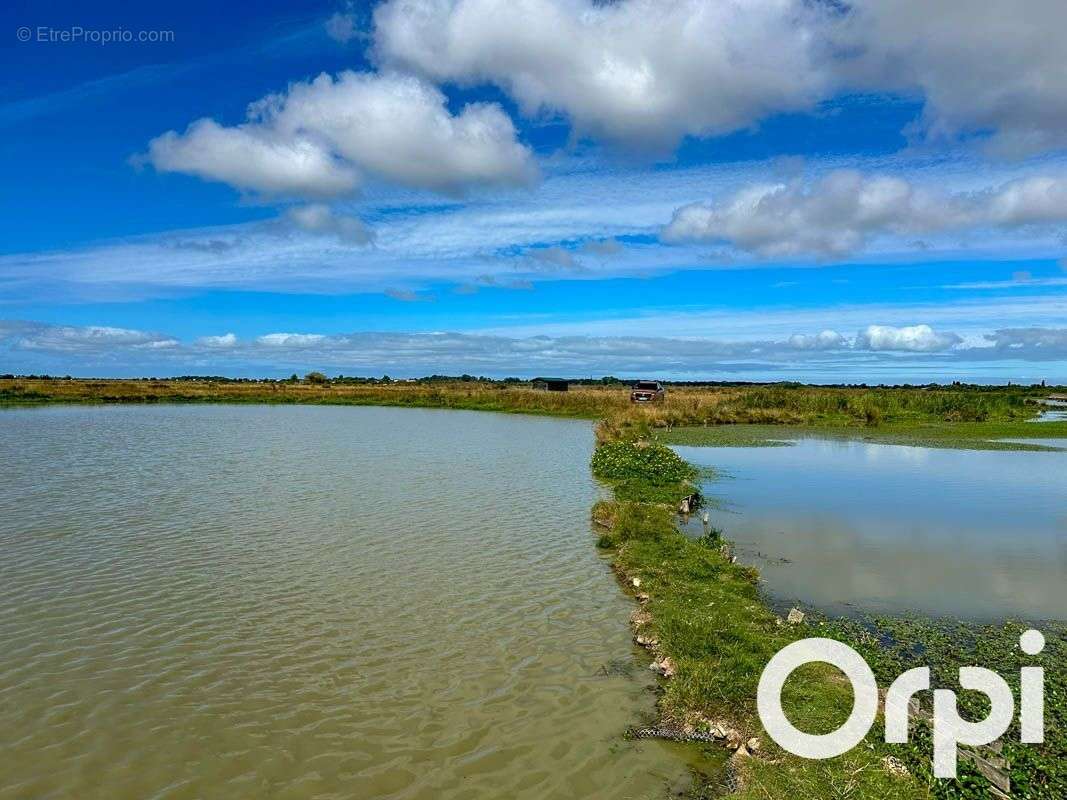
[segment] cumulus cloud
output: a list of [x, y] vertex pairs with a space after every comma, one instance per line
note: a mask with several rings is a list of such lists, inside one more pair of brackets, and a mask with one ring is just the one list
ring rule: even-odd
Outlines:
[[337, 214], [324, 204], [310, 204], [289, 209], [286, 213], [286, 220], [295, 227], [313, 234], [334, 236], [342, 241], [358, 245], [366, 244], [373, 239], [373, 233], [362, 221], [355, 217]]
[[845, 337], [835, 331], [828, 329], [814, 335], [794, 334], [787, 340], [790, 347], [799, 350], [836, 350], [849, 347], [849, 342]]
[[375, 56], [382, 65], [416, 71], [435, 80], [467, 83], [492, 82], [509, 92], [527, 115], [564, 112], [579, 132], [632, 147], [659, 150], [673, 146], [682, 136], [721, 134], [749, 126], [771, 113], [809, 108], [828, 92], [831, 80], [816, 35], [828, 15], [818, 5], [797, 0], [751, 0], [745, 3], [685, 0], [669, 3], [641, 0], [606, 3], [579, 0], [392, 0], [375, 9]]
[[936, 138], [952, 137], [961, 133], [992, 132], [992, 149], [1004, 155], [1015, 156], [1067, 146], [1067, 62], [1063, 55], [1063, 30], [1067, 20], [1067, 10], [1061, 0], [1028, 0], [1024, 4], [1008, 0], [940, 0], [934, 6], [925, 0], [849, 0], [847, 13], [839, 16], [827, 30], [829, 36], [846, 56], [839, 61], [840, 83], [850, 83], [856, 88], [921, 94], [925, 101], [923, 125], [927, 134]]
[[150, 141], [146, 159], [160, 172], [180, 172], [204, 179], [226, 183], [240, 190], [270, 194], [323, 197], [349, 193], [359, 185], [359, 176], [355, 169], [333, 157], [321, 144], [303, 136], [288, 138], [260, 125], [241, 125], [231, 128], [222, 127], [211, 119], [201, 119], [191, 124], [183, 135], [171, 130]]
[[1017, 179], [983, 191], [951, 194], [924, 188], [898, 177], [863, 174], [855, 170], [835, 170], [811, 184], [800, 181], [750, 186], [719, 203], [695, 203], [679, 207], [661, 235], [666, 242], [727, 242], [743, 250], [768, 258], [810, 255], [828, 258], [844, 256], [862, 249], [872, 238], [887, 235], [899, 236], [978, 228], [1014, 228], [1067, 221], [1067, 178], [1060, 176], [1036, 176]]
[[181, 172], [230, 184], [239, 189], [273, 195], [328, 197], [351, 193], [370, 176], [409, 186], [455, 195], [480, 186], [525, 186], [536, 180], [537, 171], [530, 151], [518, 141], [511, 120], [496, 103], [472, 103], [455, 115], [448, 110], [445, 96], [431, 84], [409, 75], [343, 72], [335, 78], [324, 74], [309, 82], [292, 83], [286, 92], [268, 96], [250, 106], [246, 123], [226, 128], [207, 118], [194, 122], [183, 135], [171, 130], [150, 142], [146, 159], [161, 171]]
[[959, 344], [964, 340], [956, 334], [937, 332], [928, 325], [922, 324], [916, 326], [898, 327], [871, 325], [857, 335], [854, 345], [859, 349], [865, 349], [873, 351], [892, 351], [922, 353], [932, 353], [947, 350]]
[[992, 133], [991, 145], [997, 152], [1012, 156], [1067, 146], [1067, 65], [1062, 55], [1062, 33], [1067, 17], [1061, 0], [986, 0], [941, 0], [933, 10], [927, 0], [849, 0], [821, 3], [798, 0], [679, 0], [670, 3], [642, 0], [603, 3], [592, 0], [389, 0], [374, 11], [374, 55], [381, 64], [416, 71], [439, 81], [495, 84], [511, 94], [526, 115], [557, 112], [568, 116], [578, 132], [633, 147], [667, 149], [686, 135], [707, 136], [743, 129], [775, 113], [810, 109], [818, 102], [846, 92], [887, 92], [919, 97], [925, 102], [921, 130], [932, 139]]

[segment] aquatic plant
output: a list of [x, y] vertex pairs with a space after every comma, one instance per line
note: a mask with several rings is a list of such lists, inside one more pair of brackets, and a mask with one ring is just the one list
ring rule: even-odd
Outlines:
[[599, 478], [612, 481], [624, 481], [637, 479], [653, 486], [663, 486], [689, 480], [696, 476], [697, 471], [669, 448], [656, 442], [642, 442], [620, 441], [603, 444], [596, 448], [592, 460], [592, 472]]

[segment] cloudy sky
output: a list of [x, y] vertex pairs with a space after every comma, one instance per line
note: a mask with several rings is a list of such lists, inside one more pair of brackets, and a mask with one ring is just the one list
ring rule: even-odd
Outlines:
[[377, 3], [260, 3], [246, 11], [194, 0], [180, 5], [17, 3], [6, 7], [0, 138], [7, 190], [0, 195], [0, 372], [88, 375], [279, 375], [316, 369], [345, 374], [617, 375], [735, 380], [1067, 382], [1067, 60], [1062, 43], [1067, 8], [1061, 0], [940, 0], [934, 12], [925, 0], [391, 0]]

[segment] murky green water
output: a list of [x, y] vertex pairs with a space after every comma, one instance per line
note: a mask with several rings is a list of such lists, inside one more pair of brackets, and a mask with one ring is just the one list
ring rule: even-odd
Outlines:
[[678, 751], [657, 742], [622, 742], [624, 728], [653, 710], [652, 676], [634, 656], [626, 621], [631, 608], [589, 538], [588, 511], [597, 491], [587, 472], [593, 434], [586, 423], [489, 414], [372, 408], [174, 406], [33, 409], [0, 412], [3, 477], [0, 489], [0, 798], [346, 798], [655, 798], [688, 774]]
[[726, 476], [704, 485], [705, 492], [722, 500], [723, 510], [711, 510], [712, 522], [736, 542], [739, 559], [758, 566], [770, 596], [783, 604], [798, 600], [828, 611], [919, 612], [973, 619], [1067, 619], [1067, 452], [966, 451], [801, 438], [789, 447], [720, 448], [677, 447], [678, 452], [690, 462], [714, 467]]

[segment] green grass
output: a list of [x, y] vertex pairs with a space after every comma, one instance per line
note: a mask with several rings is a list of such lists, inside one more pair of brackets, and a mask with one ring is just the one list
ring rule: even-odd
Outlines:
[[[660, 454], [661, 445], [614, 441], [600, 444], [593, 459], [594, 472], [614, 487], [617, 501], [597, 503], [592, 515], [602, 530], [598, 546], [612, 549], [614, 566], [629, 588], [638, 577], [650, 623], [641, 631], [658, 639], [661, 654], [671, 657], [677, 674], [664, 684], [658, 706], [663, 723], [679, 726], [695, 719], [722, 722], [762, 741], [760, 756], [739, 763], [744, 785], [739, 798], [847, 798], [857, 800], [929, 797], [926, 787], [915, 779], [894, 777], [883, 768], [882, 759], [891, 751], [875, 737], [842, 757], [823, 762], [801, 760], [778, 749], [763, 732], [755, 708], [756, 685], [770, 657], [792, 640], [810, 634], [806, 626], [784, 626], [759, 595], [757, 570], [734, 562], [718, 540], [689, 540], [674, 525], [674, 503], [694, 488], [687, 482], [697, 474]], [[796, 673], [785, 686], [783, 705], [796, 725], [813, 732], [832, 731], [844, 721], [852, 707], [851, 688], [827, 667], [812, 666]]]
[[[669, 479], [655, 472], [656, 459], [623, 459], [628, 467], [611, 476], [594, 469], [614, 487], [617, 502], [601, 502], [593, 514], [610, 528], [600, 536], [599, 546], [611, 549], [625, 588], [637, 576], [651, 622], [641, 632], [658, 640], [661, 654], [672, 658], [677, 675], [664, 682], [658, 708], [664, 721], [675, 725], [695, 719], [726, 720], [745, 734], [762, 737], [761, 757], [743, 760], [744, 787], [731, 797], [753, 800], [771, 798], [926, 798], [978, 800], [989, 796], [989, 784], [971, 763], [961, 760], [957, 780], [937, 780], [933, 776], [930, 727], [920, 723], [909, 745], [886, 745], [879, 720], [863, 744], [839, 758], [816, 762], [796, 758], [774, 746], [762, 730], [755, 708], [756, 685], [768, 660], [789, 641], [809, 636], [829, 636], [849, 643], [869, 661], [884, 689], [898, 675], [913, 666], [930, 665], [936, 687], [957, 688], [958, 667], [977, 663], [1000, 673], [1017, 692], [1020, 665], [1046, 666], [1046, 744], [1020, 746], [1016, 729], [1002, 739], [1015, 796], [1048, 800], [1067, 798], [1067, 626], [1057, 623], [1040, 624], [1048, 642], [1045, 653], [1037, 659], [1022, 657], [1016, 643], [1025, 624], [978, 625], [916, 617], [864, 619], [809, 617], [809, 622], [795, 627], [781, 624], [759, 592], [756, 569], [734, 563], [722, 553], [720, 540], [689, 540], [674, 525], [673, 503], [693, 488], [687, 481], [673, 482], [682, 469], [670, 461]], [[977, 449], [1057, 449], [996, 440], [1067, 437], [1067, 423], [1000, 422], [912, 422], [867, 427], [818, 425], [803, 426], [731, 425], [643, 431], [659, 443], [768, 446], [809, 435], [896, 444]], [[835, 729], [852, 708], [851, 688], [832, 669], [812, 667], [793, 675], [782, 697], [788, 716], [802, 729], [817, 733]], [[610, 453], [630, 452], [639, 426], [602, 426], [600, 447]], [[984, 715], [982, 697], [960, 691], [961, 708], [974, 719]], [[888, 774], [882, 760], [891, 754], [911, 772], [903, 778]], [[622, 435], [622, 446], [610, 437]]]
[[[1019, 698], [1019, 669], [1024, 666], [1045, 667], [1045, 707], [1046, 739], [1044, 745], [1020, 745], [1017, 717], [1002, 740], [1003, 754], [1011, 765], [1012, 790], [1015, 797], [1059, 800], [1067, 796], [1067, 625], [1056, 622], [1035, 623], [1045, 636], [1046, 645], [1039, 657], [1024, 656], [1018, 646], [1019, 635], [1033, 625], [1015, 620], [991, 625], [921, 617], [871, 617], [824, 619], [819, 625], [820, 634], [846, 642], [863, 655], [883, 686], [908, 669], [918, 666], [930, 666], [934, 687], [956, 689], [961, 710], [973, 720], [986, 716], [989, 706], [983, 695], [959, 690], [958, 667], [979, 664], [1003, 676]], [[930, 773], [932, 750], [929, 727], [922, 724], [912, 745], [895, 747], [893, 752], [917, 775], [927, 781], [935, 798], [987, 798], [987, 781], [970, 762], [960, 761], [957, 781], [938, 781]], [[929, 697], [924, 699], [929, 712]]]

